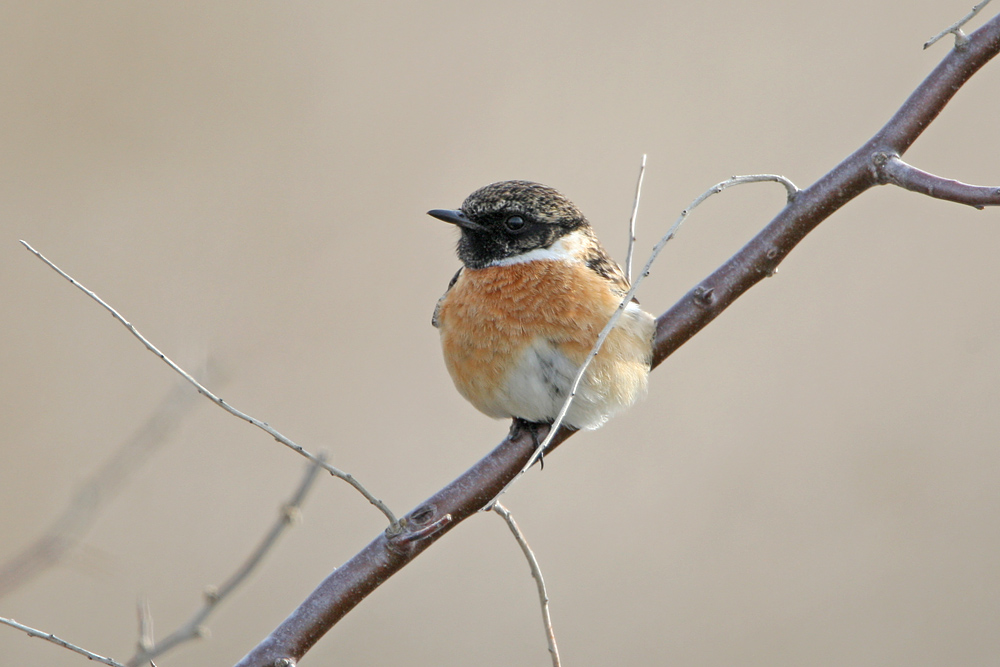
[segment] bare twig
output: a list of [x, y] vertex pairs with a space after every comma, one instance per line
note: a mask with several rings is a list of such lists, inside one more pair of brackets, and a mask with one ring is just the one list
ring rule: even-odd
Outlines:
[[893, 184], [905, 189], [940, 199], [971, 206], [980, 210], [988, 206], [1000, 206], [1000, 187], [970, 185], [955, 180], [947, 179], [928, 173], [910, 165], [897, 156], [881, 153], [873, 157], [873, 162], [882, 182]]
[[19, 630], [26, 632], [29, 636], [43, 639], [61, 647], [77, 653], [86, 657], [90, 660], [114, 667], [125, 667], [124, 665], [110, 658], [104, 657], [89, 651], [64, 640], [52, 634], [41, 631], [19, 623], [14, 620], [0, 617], [0, 622]]
[[634, 247], [636, 240], [636, 223], [647, 156], [643, 154], [640, 167], [636, 188], [633, 209], [630, 217], [629, 232], [629, 239], [626, 258], [626, 279], [630, 284], [632, 279], [632, 268]]
[[964, 25], [978, 14], [991, 0], [983, 0], [976, 5], [972, 9], [967, 15], [924, 43], [923, 48], [927, 49], [948, 34], [954, 34], [956, 39], [955, 42], [955, 48], [959, 49], [964, 47], [968, 41], [968, 37], [961, 29]]
[[[738, 252], [686, 294], [678, 303], [658, 318], [653, 361], [654, 368], [709, 323], [751, 287], [773, 273], [778, 265], [810, 231], [861, 193], [879, 184], [872, 163], [872, 156], [879, 152], [902, 155], [933, 121], [965, 82], [1000, 51], [1000, 16], [995, 17], [970, 36], [965, 49], [951, 50], [887, 123], [873, 137], [814, 184], [805, 189]], [[276, 660], [297, 661], [340, 619], [392, 575], [497, 495], [510, 479], [518, 475], [535, 451], [530, 434], [525, 431], [506, 439], [472, 467], [403, 518], [404, 530], [412, 523], [419, 526], [432, 524], [446, 514], [453, 516], [451, 522], [433, 536], [399, 548], [395, 537], [381, 534], [329, 576], [276, 629], [238, 663], [242, 667], [274, 666]], [[575, 432], [561, 427], [550, 442], [549, 452]]]
[[130, 474], [141, 466], [176, 430], [185, 414], [193, 407], [195, 395], [179, 382], [144, 423], [118, 450], [106, 463], [79, 486], [66, 509], [36, 541], [0, 565], [0, 597], [8, 594], [56, 563], [81, 540], [96, 519], [103, 506], [119, 491]]
[[126, 319], [95, 293], [87, 288], [61, 269], [22, 239], [21, 243], [32, 253], [60, 275], [86, 294], [109, 312], [122, 324], [149, 350], [196, 388], [197, 391], [231, 414], [263, 430], [280, 443], [288, 447], [327, 471], [331, 474], [347, 482], [357, 490], [387, 517], [390, 523], [388, 530], [391, 535], [399, 531], [399, 523], [395, 516], [384, 503], [373, 495], [353, 476], [323, 461], [273, 428], [268, 424], [240, 411], [214, 394], [152, 344]]
[[[152, 622], [148, 615], [148, 607], [140, 616], [140, 636], [138, 652], [126, 662], [126, 667], [137, 667], [170, 650], [179, 644], [205, 636], [206, 632], [203, 623], [222, 601], [249, 576], [275, 544], [283, 532], [291, 525], [299, 520], [301, 506], [310, 490], [322, 465], [318, 463], [310, 463], [297, 489], [290, 500], [281, 507], [278, 519], [245, 562], [219, 588], [211, 587], [204, 592], [204, 605], [183, 625], [160, 642], [154, 642], [152, 638]], [[321, 461], [326, 458], [322, 452], [319, 457]]]
[[532, 576], [536, 582], [547, 641], [553, 667], [560, 667], [560, 660], [549, 609], [549, 600], [541, 570], [536, 558], [525, 537], [510, 512], [500, 502], [494, 502], [492, 509], [504, 519], [528, 562]]
[[152, 649], [155, 645], [155, 636], [153, 620], [148, 600], [145, 596], [141, 596], [137, 603], [137, 611], [139, 630], [139, 635], [137, 643], [138, 652], [146, 652]]

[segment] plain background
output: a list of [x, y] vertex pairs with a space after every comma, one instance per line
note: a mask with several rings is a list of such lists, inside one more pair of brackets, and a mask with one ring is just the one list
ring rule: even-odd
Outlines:
[[[967, 12], [969, 0], [874, 0], [724, 2], [103, 3], [7, 2], [0, 10], [0, 399], [4, 419], [0, 488], [0, 560], [27, 546], [62, 511], [77, 486], [144, 422], [178, 380], [115, 321], [18, 245], [24, 238], [118, 308], [171, 357], [193, 370], [209, 359], [223, 371], [222, 396], [353, 473], [402, 514], [491, 450], [508, 429], [471, 409], [455, 392], [443, 366], [430, 312], [457, 266], [454, 229], [425, 215], [428, 208], [457, 207], [474, 188], [499, 179], [527, 178], [558, 187], [581, 207], [614, 255], [624, 258], [627, 223], [640, 156], [650, 155], [640, 220], [640, 258], [692, 197], [734, 173], [780, 172], [806, 187], [872, 135], [951, 48], [950, 38], [925, 53], [922, 42]], [[599, 431], [574, 437], [504, 498], [537, 551], [548, 580], [557, 635], [566, 665], [974, 665], [1000, 662], [1000, 381], [1000, 281], [996, 280], [1000, 216], [885, 187], [867, 193], [818, 227], [779, 268], [655, 371], [648, 400]], [[301, 476], [303, 461], [265, 435], [201, 400], [157, 456], [133, 477], [68, 559], [0, 602], [0, 613], [122, 660], [136, 638], [135, 599], [148, 596], [160, 638], [195, 611], [203, 587], [221, 582], [259, 539]], [[302, 665], [548, 665], [534, 585], [501, 519], [474, 516], [377, 591], [320, 642]], [[160, 667], [232, 664], [282, 620], [321, 579], [385, 528], [382, 517], [347, 485], [324, 477], [304, 508], [305, 521], [281, 543], [255, 577], [209, 620], [212, 636], [156, 660]], [[706, 203], [666, 251], [639, 299], [659, 314], [744, 243], [782, 207], [783, 190], [772, 184], [740, 188]], [[920, 168], [976, 184], [1000, 182], [1000, 64], [992, 63], [969, 83], [906, 156]], [[0, 663], [78, 665], [85, 659], [0, 627]]]

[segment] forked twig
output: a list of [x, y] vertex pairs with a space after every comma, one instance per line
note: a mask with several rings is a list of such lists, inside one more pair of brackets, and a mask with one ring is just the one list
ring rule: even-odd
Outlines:
[[[275, 544], [283, 532], [298, 519], [301, 506], [310, 490], [322, 465], [318, 463], [310, 463], [298, 487], [290, 500], [281, 507], [279, 518], [244, 563], [219, 588], [211, 587], [204, 592], [204, 605], [183, 625], [160, 642], [153, 641], [148, 608], [140, 613], [140, 632], [139, 649], [135, 655], [127, 661], [126, 667], [137, 667], [185, 642], [205, 636], [204, 622], [224, 599], [249, 576]], [[322, 452], [319, 457], [322, 462], [326, 458]]]
[[968, 37], [961, 29], [964, 25], [978, 14], [980, 10], [988, 4], [991, 0], [983, 0], [976, 5], [972, 9], [967, 15], [924, 43], [923, 48], [927, 49], [948, 34], [954, 34], [956, 39], [955, 44], [955, 48], [962, 48], [968, 43]]
[[117, 320], [122, 324], [149, 350], [196, 388], [197, 391], [231, 414], [263, 430], [280, 443], [288, 447], [335, 476], [349, 483], [388, 518], [390, 525], [387, 531], [391, 534], [399, 533], [399, 522], [389, 508], [380, 500], [373, 495], [353, 476], [323, 461], [267, 424], [237, 409], [214, 394], [152, 344], [128, 321], [111, 306], [95, 293], [77, 281], [22, 239], [21, 244], [51, 268], [107, 310]]

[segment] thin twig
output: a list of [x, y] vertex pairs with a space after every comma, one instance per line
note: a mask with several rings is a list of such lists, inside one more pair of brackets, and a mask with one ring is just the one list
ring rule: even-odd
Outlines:
[[[298, 487], [290, 500], [281, 507], [278, 519], [245, 562], [219, 588], [211, 587], [205, 591], [203, 607], [183, 625], [160, 642], [153, 642], [151, 637], [145, 637], [146, 624], [151, 634], [151, 621], [143, 620], [140, 625], [139, 651], [126, 663], [126, 667], [137, 667], [185, 642], [205, 636], [206, 632], [203, 623], [222, 601], [249, 576], [275, 544], [284, 531], [291, 525], [299, 520], [301, 506], [312, 486], [322, 465], [321, 463], [310, 463]], [[321, 462], [326, 458], [322, 452], [319, 457]]]
[[540, 567], [536, 558], [525, 537], [510, 512], [501, 503], [497, 502], [493, 504], [493, 511], [500, 515], [506, 522], [529, 564], [531, 574], [536, 582], [548, 647], [553, 667], [560, 667], [560, 660], [549, 609], [549, 599]]
[[[578, 370], [564, 403], [546, 436], [522, 470], [521, 474], [527, 471], [545, 451], [561, 425], [576, 394], [583, 377], [592, 360], [596, 357], [609, 333], [614, 328], [627, 306], [631, 302], [643, 280], [649, 275], [652, 265], [665, 246], [676, 234], [681, 225], [693, 210], [708, 198], [730, 187], [749, 183], [764, 182], [779, 182], [786, 188], [787, 199], [790, 203], [798, 192], [797, 186], [784, 176], [769, 174], [752, 175], [734, 176], [711, 187], [696, 198], [679, 216], [667, 232], [654, 247], [642, 273], [637, 277], [613, 314], [598, 336], [596, 341], [586, 359]], [[516, 481], [516, 477], [504, 489], [508, 488]]]
[[629, 239], [626, 258], [626, 279], [630, 284], [632, 277], [632, 267], [634, 247], [636, 240], [636, 224], [642, 186], [646, 164], [647, 155], [643, 153], [636, 188], [634, 202], [629, 227]]
[[956, 39], [955, 44], [955, 48], [961, 49], [968, 43], [968, 36], [961, 30], [962, 26], [976, 16], [982, 8], [983, 9], [991, 0], [983, 0], [973, 7], [970, 13], [941, 32], [923, 44], [923, 48], [927, 49], [948, 34], [954, 34]]
[[155, 639], [154, 624], [148, 599], [144, 596], [141, 596], [137, 603], [137, 611], [139, 630], [139, 636], [137, 644], [138, 652], [144, 653], [151, 650], [155, 645]]
[[948, 179], [923, 171], [907, 163], [897, 156], [882, 152], [873, 156], [873, 163], [881, 180], [911, 191], [920, 193], [935, 198], [971, 206], [980, 210], [988, 206], [1000, 206], [1000, 187], [969, 185], [956, 180]]
[[111, 667], [125, 667], [124, 665], [110, 658], [104, 657], [89, 651], [64, 640], [52, 634], [41, 631], [19, 623], [14, 620], [0, 617], [0, 622], [19, 630], [26, 632], [29, 636], [43, 639], [63, 648], [73, 651], [88, 658], [89, 660], [96, 661]]
[[178, 427], [195, 402], [195, 396], [182, 382], [177, 384], [132, 436], [124, 442], [106, 463], [79, 486], [67, 507], [42, 536], [0, 566], [0, 597], [8, 594], [56, 563], [81, 540], [97, 518], [102, 508], [123, 486], [126, 479], [144, 463], [169, 437]]
[[322, 460], [274, 429], [270, 425], [242, 412], [229, 404], [209, 390], [157, 348], [118, 312], [95, 293], [87, 288], [65, 272], [26, 242], [21, 240], [22, 244], [38, 258], [108, 311], [117, 320], [122, 324], [150, 351], [195, 387], [197, 391], [231, 414], [263, 430], [276, 440], [324, 469], [333, 475], [347, 482], [357, 490], [387, 517], [390, 523], [388, 530], [391, 535], [399, 532], [399, 524], [395, 516], [384, 503], [373, 495], [349, 473], [344, 472]]

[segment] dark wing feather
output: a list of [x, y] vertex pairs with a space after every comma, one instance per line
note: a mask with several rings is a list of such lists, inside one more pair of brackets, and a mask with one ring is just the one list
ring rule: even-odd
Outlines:
[[630, 285], [624, 273], [617, 263], [611, 259], [605, 250], [596, 240], [584, 259], [588, 267], [611, 284], [613, 291], [623, 296], [628, 292]]
[[435, 328], [439, 328], [438, 316], [442, 301], [444, 300], [450, 290], [456, 283], [463, 270], [461, 267], [452, 278], [449, 283], [444, 294], [439, 299], [435, 307], [431, 322]]

